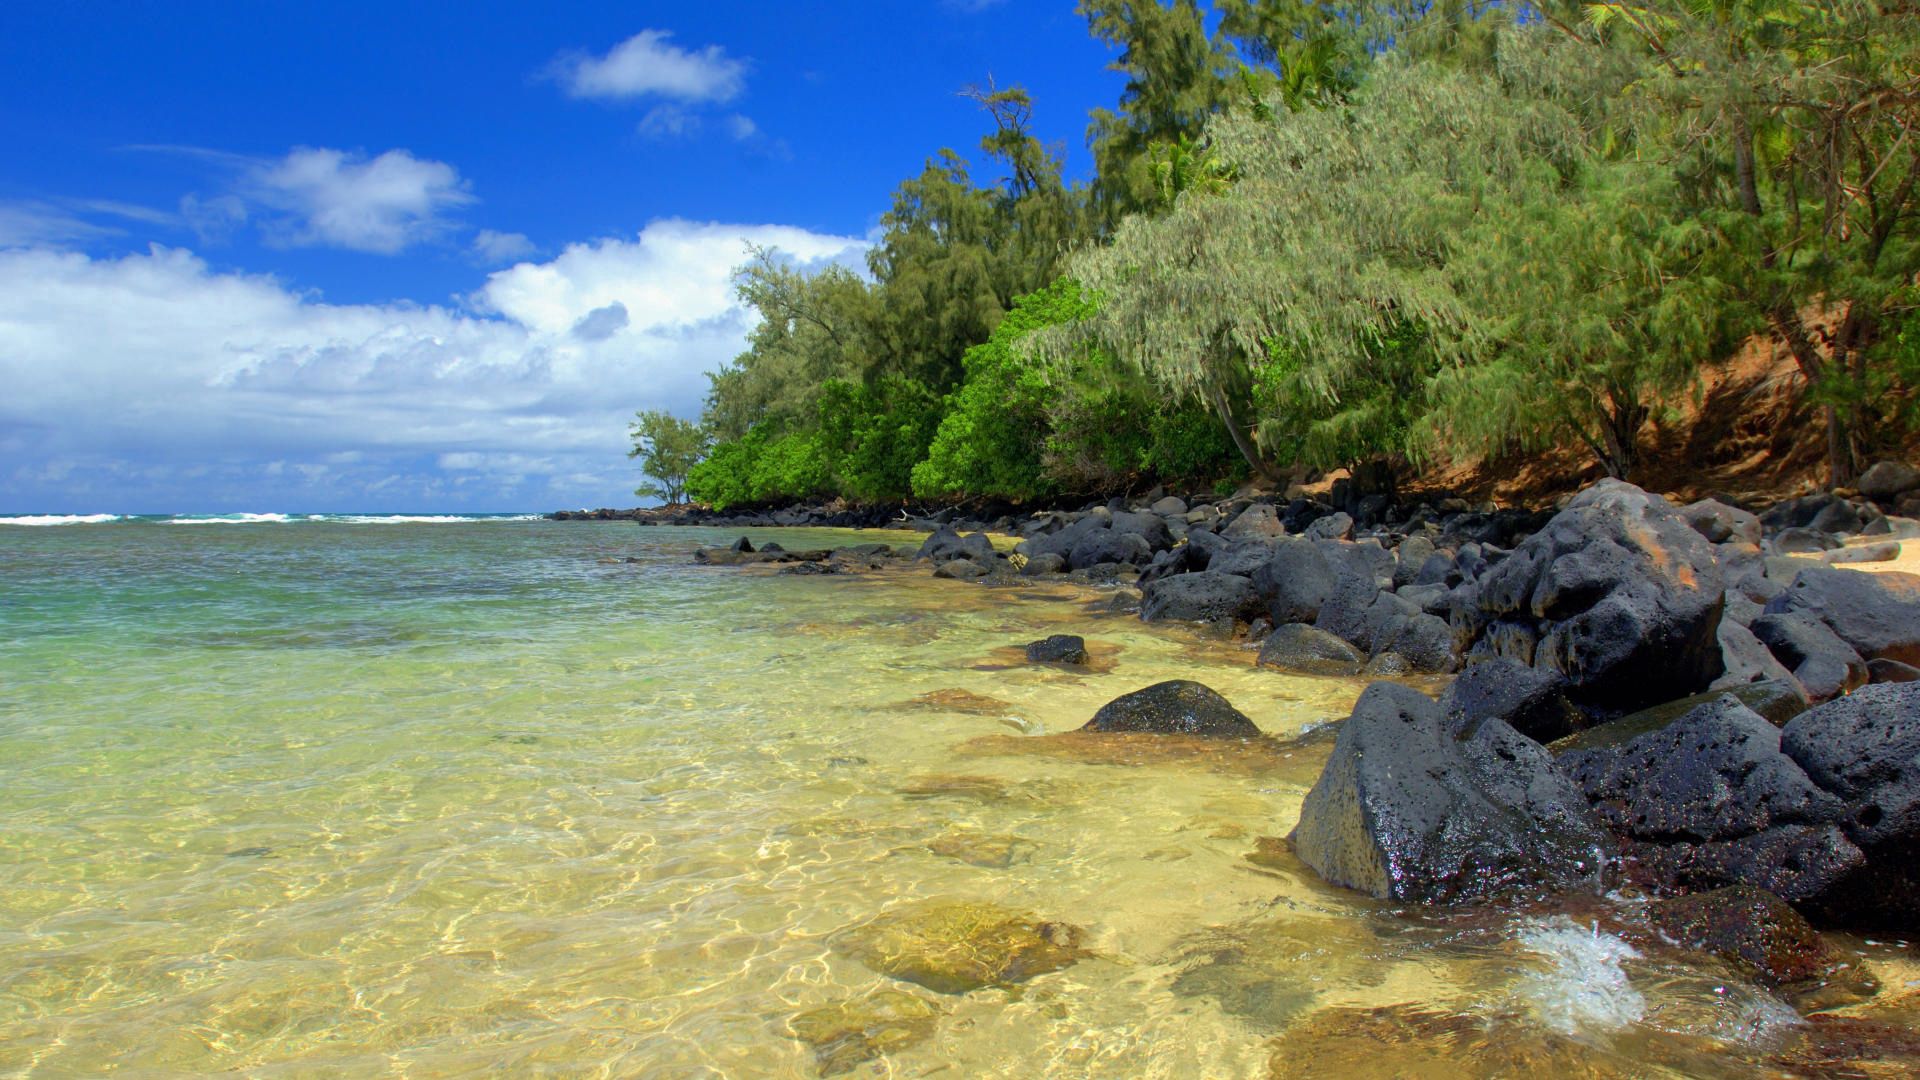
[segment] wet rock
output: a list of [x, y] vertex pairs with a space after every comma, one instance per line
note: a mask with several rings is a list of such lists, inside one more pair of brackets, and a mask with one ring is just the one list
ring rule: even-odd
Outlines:
[[1366, 662], [1366, 657], [1341, 638], [1307, 624], [1291, 623], [1276, 627], [1263, 643], [1257, 661], [1258, 665], [1302, 674], [1332, 676], [1351, 676], [1359, 673]]
[[931, 1037], [943, 1012], [937, 1006], [907, 992], [880, 988], [861, 997], [808, 1010], [792, 1016], [787, 1022], [789, 1035], [810, 1047], [820, 1076], [825, 1077], [841, 1074], [892, 1052], [920, 1043]]
[[992, 571], [987, 567], [970, 559], [956, 558], [940, 564], [933, 573], [935, 577], [958, 580], [973, 580], [987, 576]]
[[1774, 894], [1744, 884], [1687, 896], [1657, 900], [1647, 909], [1651, 922], [1668, 939], [1682, 947], [1719, 956], [1764, 986], [1775, 987], [1825, 978], [1835, 973], [1845, 961], [1794, 908]]
[[1872, 685], [1809, 710], [1789, 723], [1782, 734], [1781, 749], [1815, 782], [1845, 804], [1837, 816], [1849, 839], [1865, 854], [1866, 866], [1813, 902], [1812, 909], [1830, 922], [1910, 930], [1920, 923], [1920, 683]]
[[1081, 730], [1091, 732], [1141, 732], [1248, 738], [1261, 734], [1253, 722], [1215, 691], [1199, 683], [1186, 680], [1170, 680], [1118, 697], [1101, 708]]
[[832, 948], [877, 972], [945, 994], [961, 994], [991, 986], [1010, 986], [1069, 966], [1088, 955], [1082, 946], [1084, 931], [1070, 924], [1043, 920], [1022, 912], [987, 903], [952, 900], [936, 900], [904, 905], [836, 935]]
[[743, 536], [737, 539], [733, 544], [728, 547], [728, 550], [737, 553], [751, 553], [755, 550], [747, 537]]
[[1523, 891], [1597, 888], [1611, 842], [1592, 818], [1579, 792], [1557, 771], [1544, 749], [1495, 717], [1452, 727], [1437, 703], [1403, 686], [1378, 682], [1366, 690], [1338, 734], [1333, 755], [1305, 800], [1292, 839], [1297, 855], [1327, 881], [1389, 899], [1430, 903], [1470, 901]]
[[1709, 704], [1724, 696], [1730, 696], [1779, 728], [1808, 708], [1809, 703], [1797, 681], [1788, 679], [1753, 683], [1693, 695], [1634, 713], [1555, 741], [1549, 749], [1558, 755], [1574, 750], [1621, 746], [1642, 735], [1665, 729], [1700, 706]]
[[1750, 627], [1751, 632], [1806, 690], [1811, 701], [1825, 701], [1863, 685], [1868, 681], [1866, 663], [1857, 652], [1822, 623], [1812, 618], [1791, 614], [1767, 614], [1755, 619]]
[[1044, 639], [1025, 645], [1025, 655], [1028, 662], [1084, 665], [1089, 661], [1084, 639], [1075, 635], [1052, 635]]
[[1878, 500], [1891, 500], [1907, 492], [1920, 487], [1920, 471], [1905, 463], [1896, 461], [1880, 461], [1869, 468], [1856, 480], [1855, 487], [1862, 495]]
[[1255, 588], [1267, 604], [1268, 614], [1276, 626], [1288, 623], [1311, 623], [1315, 621], [1325, 600], [1333, 591], [1337, 580], [1334, 569], [1315, 545], [1299, 539], [1284, 539], [1276, 543], [1266, 563], [1253, 576]]
[[1468, 665], [1449, 686], [1438, 701], [1451, 726], [1461, 727], [1489, 719], [1499, 719], [1533, 741], [1545, 743], [1567, 736], [1585, 725], [1584, 717], [1565, 696], [1565, 678], [1552, 670], [1534, 669], [1510, 659], [1497, 657]]
[[1479, 581], [1470, 609], [1457, 609], [1456, 626], [1471, 631], [1500, 621], [1527, 627], [1537, 636], [1531, 665], [1555, 669], [1567, 677], [1569, 697], [1590, 712], [1624, 712], [1701, 690], [1723, 673], [1717, 630], [1722, 613], [1724, 585], [1711, 547], [1666, 500], [1623, 482], [1605, 479], [1581, 493]]
[[1141, 616], [1144, 620], [1217, 621], [1250, 621], [1261, 614], [1262, 604], [1250, 580], [1244, 577], [1210, 570], [1158, 579], [1147, 585], [1142, 592]]
[[1767, 612], [1805, 615], [1824, 623], [1841, 639], [1867, 659], [1884, 658], [1920, 666], [1920, 576], [1900, 572], [1872, 573], [1825, 567], [1800, 568], [1789, 587], [1767, 605]]
[[1839, 799], [1819, 787], [1781, 748], [1781, 730], [1729, 695], [1694, 708], [1666, 727], [1635, 738], [1620, 747], [1570, 751], [1559, 759], [1608, 829], [1619, 837], [1639, 879], [1660, 891], [1704, 890], [1732, 884], [1754, 884], [1797, 904], [1825, 894], [1862, 863], [1861, 851], [1835, 828], [1845, 809]]

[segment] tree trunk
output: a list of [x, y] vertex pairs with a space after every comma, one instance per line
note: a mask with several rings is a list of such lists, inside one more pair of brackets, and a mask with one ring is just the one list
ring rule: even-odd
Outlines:
[[1629, 481], [1637, 465], [1637, 434], [1650, 415], [1650, 409], [1636, 400], [1629, 400], [1625, 405], [1619, 404], [1621, 397], [1616, 395], [1614, 404], [1605, 417], [1602, 424], [1603, 451], [1600, 456], [1602, 465], [1610, 477]]
[[1207, 389], [1210, 403], [1225, 426], [1235, 445], [1258, 479], [1272, 483], [1278, 479], [1278, 474], [1271, 464], [1267, 461], [1234, 417], [1231, 406], [1224, 391], [1219, 386], [1212, 386]]

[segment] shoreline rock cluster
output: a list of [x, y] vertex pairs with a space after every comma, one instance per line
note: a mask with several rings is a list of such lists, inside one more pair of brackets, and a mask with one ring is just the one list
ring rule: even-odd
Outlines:
[[[1859, 497], [1811, 495], [1756, 512], [1723, 497], [1680, 506], [1618, 480], [1596, 483], [1551, 513], [1348, 499], [1346, 510], [1312, 500], [1116, 503], [996, 523], [1020, 539], [1006, 552], [988, 534], [937, 522], [913, 558], [941, 577], [1005, 586], [1052, 576], [1107, 584], [1145, 620], [1216, 624], [1259, 648], [1259, 665], [1308, 676], [1455, 676], [1438, 700], [1391, 681], [1371, 684], [1344, 723], [1290, 839], [1295, 853], [1325, 880], [1391, 900], [1443, 903], [1603, 889], [1623, 881], [1661, 897], [1760, 889], [1824, 926], [1906, 929], [1920, 919], [1920, 730], [1920, 575], [1859, 573], [1846, 563], [1898, 556], [1897, 538], [1920, 536], [1920, 524], [1895, 511], [1920, 509], [1920, 473], [1887, 464], [1869, 472]], [[1204, 685], [1172, 682], [1112, 702], [1088, 730], [1249, 737], [1259, 730]], [[706, 563], [783, 562], [785, 572], [843, 572], [902, 563], [883, 545], [799, 554], [752, 549], [744, 542], [699, 554]]]

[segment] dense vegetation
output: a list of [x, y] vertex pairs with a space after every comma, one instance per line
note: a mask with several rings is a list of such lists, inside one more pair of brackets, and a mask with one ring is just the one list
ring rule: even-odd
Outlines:
[[686, 493], [716, 506], [805, 497], [1026, 500], [1169, 481], [1208, 486], [1348, 466], [1378, 477], [1436, 458], [1580, 445], [1611, 475], [1632, 476], [1641, 425], [1688, 394], [1704, 369], [1759, 332], [1792, 354], [1828, 434], [1829, 482], [1844, 483], [1913, 415], [1920, 349], [1920, 3], [1915, 0], [1657, 0], [1636, 4], [1228, 0], [1082, 0], [1091, 32], [1114, 47], [1128, 83], [1116, 109], [1096, 111], [1088, 131], [1098, 173], [1084, 185], [1064, 181], [1060, 154], [1030, 134], [1033, 103], [1021, 88], [973, 90], [991, 127], [979, 146], [998, 178], [982, 183], [962, 156], [943, 149], [899, 189], [865, 269], [802, 266], [761, 251], [738, 274], [739, 293], [762, 317], [746, 351], [714, 377]]

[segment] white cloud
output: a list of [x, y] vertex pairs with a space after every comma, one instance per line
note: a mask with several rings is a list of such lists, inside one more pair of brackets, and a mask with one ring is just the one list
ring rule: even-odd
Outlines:
[[759, 129], [756, 123], [750, 118], [741, 114], [732, 114], [727, 119], [728, 132], [734, 139], [742, 141], [750, 139], [759, 134]]
[[124, 230], [88, 221], [64, 207], [41, 201], [0, 202], [0, 249], [17, 247], [77, 245], [106, 238], [124, 235]]
[[417, 158], [404, 149], [391, 150], [372, 158], [335, 149], [298, 147], [280, 160], [249, 168], [243, 187], [252, 200], [286, 214], [268, 236], [294, 246], [325, 245], [383, 254], [395, 254], [417, 242], [437, 236], [452, 226], [442, 214], [476, 201], [455, 168], [442, 162]]
[[654, 138], [677, 138], [689, 136], [698, 131], [703, 123], [699, 115], [679, 105], [663, 104], [650, 109], [637, 124], [636, 129], [642, 135]]
[[778, 248], [798, 261], [857, 260], [866, 242], [788, 227], [662, 220], [631, 238], [572, 245], [552, 260], [498, 270], [460, 307], [324, 304], [270, 277], [216, 272], [192, 252], [157, 247], [145, 254], [105, 259], [42, 248], [0, 252], [0, 431], [0, 511], [37, 511], [84, 505], [124, 510], [546, 508], [546, 503], [628, 503], [637, 478], [625, 457], [627, 421], [635, 409], [666, 408], [686, 417], [696, 414], [709, 371], [742, 349], [751, 318], [732, 293], [730, 274], [750, 243]]
[[479, 259], [488, 264], [496, 264], [512, 262], [532, 254], [536, 248], [526, 235], [515, 232], [501, 232], [489, 229], [481, 229], [476, 235], [472, 243], [472, 250]]
[[689, 52], [671, 43], [669, 31], [649, 29], [636, 34], [600, 57], [581, 55], [564, 57], [555, 64], [555, 73], [566, 90], [574, 97], [619, 100], [656, 96], [687, 102], [726, 102], [739, 95], [744, 87], [746, 63], [728, 55], [717, 45]]

